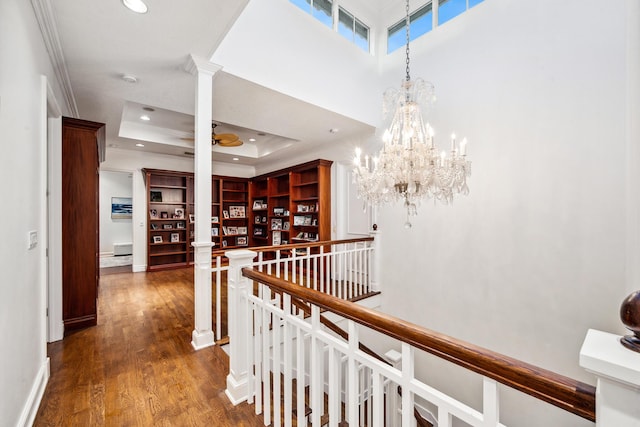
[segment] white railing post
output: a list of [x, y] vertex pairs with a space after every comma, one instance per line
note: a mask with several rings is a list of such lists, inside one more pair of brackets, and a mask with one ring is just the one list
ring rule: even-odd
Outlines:
[[589, 330], [583, 343], [580, 353], [580, 366], [597, 376], [596, 407], [596, 427], [638, 427], [640, 423], [640, 363], [640, 353], [625, 348], [620, 342], [620, 336], [595, 330]]
[[374, 238], [372, 246], [373, 246], [373, 253], [371, 261], [369, 267], [371, 270], [371, 277], [370, 281], [371, 287], [370, 291], [380, 291], [381, 267], [382, 263], [381, 238], [381, 233], [374, 224], [374, 229], [370, 232], [370, 236]]
[[229, 373], [227, 377], [227, 388], [225, 392], [231, 401], [235, 405], [248, 399], [248, 361], [247, 354], [250, 348], [247, 348], [248, 338], [251, 333], [249, 321], [248, 305], [245, 294], [252, 291], [251, 281], [242, 275], [242, 268], [251, 266], [257, 252], [247, 250], [226, 251], [225, 255], [229, 260], [228, 281], [228, 311], [229, 361]]

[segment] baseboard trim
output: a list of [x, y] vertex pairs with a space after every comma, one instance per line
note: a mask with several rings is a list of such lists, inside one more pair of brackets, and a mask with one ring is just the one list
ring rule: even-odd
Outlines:
[[144, 272], [147, 270], [147, 266], [145, 265], [133, 265], [132, 268], [132, 272], [136, 273], [137, 272]]
[[34, 422], [50, 376], [50, 360], [48, 356], [41, 366], [35, 379], [19, 420], [17, 424], [19, 426], [25, 427], [32, 426]]

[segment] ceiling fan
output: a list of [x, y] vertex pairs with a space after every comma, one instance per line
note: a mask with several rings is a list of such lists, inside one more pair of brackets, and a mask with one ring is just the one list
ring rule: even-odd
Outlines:
[[[219, 124], [212, 123], [212, 132], [211, 136], [212, 140], [212, 145], [218, 145], [222, 147], [235, 147], [243, 145], [243, 141], [239, 139], [238, 135], [231, 133], [216, 134], [215, 129]], [[183, 140], [194, 141], [194, 138], [180, 138]]]

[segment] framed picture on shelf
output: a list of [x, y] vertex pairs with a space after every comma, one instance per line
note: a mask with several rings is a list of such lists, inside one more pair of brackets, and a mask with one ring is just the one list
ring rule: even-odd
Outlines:
[[286, 240], [282, 240], [281, 243], [283, 245], [287, 245], [288, 243], [288, 241]]
[[283, 224], [283, 229], [284, 231], [288, 231], [290, 228], [290, 223], [289, 221], [285, 221]]
[[311, 225], [312, 221], [312, 217], [310, 216], [305, 216], [303, 225], [307, 226]]
[[169, 212], [163, 211], [162, 210], [160, 218], [161, 217], [163, 219], [167, 219], [169, 218], [168, 213]]
[[247, 246], [248, 242], [248, 238], [245, 236], [241, 236], [236, 238], [236, 245], [239, 246]]
[[158, 230], [159, 226], [158, 228], [158, 224], [154, 223], [151, 223], [151, 229], [154, 230]]
[[156, 219], [154, 218], [159, 218], [157, 209], [151, 209], [149, 210], [150, 218]]
[[298, 204], [297, 207], [297, 212], [306, 212], [308, 211], [308, 207], [305, 205]]
[[243, 205], [233, 205], [229, 206], [229, 214], [230, 218], [244, 218], [245, 216], [245, 206]]
[[266, 207], [266, 203], [262, 200], [255, 200], [253, 203], [253, 208], [254, 210], [267, 208]]
[[176, 227], [178, 229], [184, 229], [185, 227], [185, 223], [183, 222], [177, 222]]
[[162, 202], [162, 192], [160, 191], [155, 191], [151, 190], [150, 193], [150, 202]]
[[166, 229], [172, 229], [173, 227], [173, 225], [171, 224], [163, 224], [163, 227], [161, 228]]
[[184, 208], [176, 208], [175, 211], [174, 218], [180, 219], [184, 219], [184, 217], [185, 213]]
[[271, 221], [271, 229], [274, 230], [281, 230], [282, 228], [282, 219], [280, 218], [272, 218]]
[[267, 222], [267, 218], [266, 216], [262, 216], [261, 221], [261, 223], [266, 224]]
[[190, 223], [194, 223], [195, 221], [195, 215], [193, 214], [189, 214], [189, 221]]
[[238, 227], [234, 226], [228, 226], [227, 228], [229, 236], [230, 235], [234, 235], [238, 234]]
[[237, 228], [237, 234], [244, 235], [246, 235], [248, 230], [246, 226], [240, 226], [238, 227]]
[[219, 223], [219, 217], [217, 216], [212, 216], [211, 218], [211, 222], [214, 223]]
[[219, 234], [219, 229], [216, 227], [212, 227], [211, 230], [211, 235], [214, 236], [218, 236]]
[[273, 211], [274, 216], [284, 216], [285, 207], [275, 207], [274, 206]]
[[293, 225], [296, 226], [300, 226], [304, 225], [305, 216], [294, 215], [294, 220]]
[[153, 236], [153, 243], [162, 243], [163, 241], [163, 239], [161, 235], [155, 235], [157, 236]]
[[309, 205], [308, 207], [308, 211], [311, 212], [315, 212], [316, 210], [314, 205]]
[[254, 219], [254, 223], [256, 224], [260, 224], [261, 220], [261, 216], [260, 215], [256, 215]]
[[256, 227], [255, 229], [254, 227], [253, 235], [259, 237], [263, 237], [265, 234], [265, 230], [261, 227]]
[[272, 245], [280, 245], [281, 243], [281, 232], [279, 231], [274, 231], [272, 234]]
[[227, 226], [222, 226], [223, 233], [224, 235], [228, 235], [229, 234]]
[[223, 218], [228, 219], [229, 219], [229, 212], [227, 210], [223, 210]]
[[314, 226], [318, 226], [318, 222], [317, 218], [313, 218], [315, 219], [312, 219], [312, 221], [311, 225]]
[[222, 242], [222, 247], [227, 247], [227, 242], [228, 241], [224, 240]]
[[173, 243], [175, 243], [180, 242], [180, 238], [179, 233], [171, 233], [170, 237], [170, 241]]

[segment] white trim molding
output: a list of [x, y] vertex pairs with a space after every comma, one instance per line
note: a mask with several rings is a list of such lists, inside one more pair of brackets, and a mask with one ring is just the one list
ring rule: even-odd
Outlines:
[[32, 5], [48, 53], [58, 82], [64, 97], [64, 101], [67, 108], [68, 114], [75, 118], [79, 118], [79, 113], [71, 85], [67, 67], [59, 37], [55, 18], [51, 4], [51, 0], [31, 0]]
[[46, 359], [40, 368], [30, 391], [28, 398], [24, 406], [17, 424], [15, 425], [22, 427], [32, 426], [36, 416], [50, 376], [50, 359], [46, 357]]

